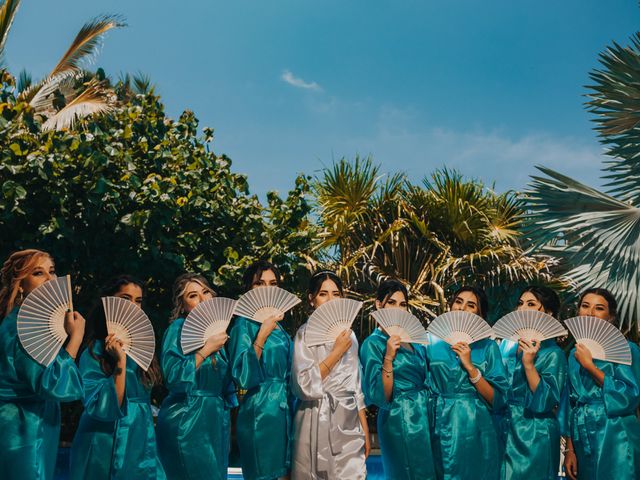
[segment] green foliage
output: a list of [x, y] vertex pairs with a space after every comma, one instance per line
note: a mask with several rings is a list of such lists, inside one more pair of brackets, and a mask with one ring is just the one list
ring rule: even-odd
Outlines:
[[246, 177], [230, 172], [231, 161], [210, 151], [211, 129], [203, 138], [198, 135], [198, 122], [192, 112], [186, 111], [175, 121], [166, 117], [160, 99], [152, 94], [123, 96], [122, 106], [111, 115], [82, 121], [78, 131], [40, 133], [27, 105], [12, 98], [11, 85], [5, 85], [4, 103], [0, 104], [2, 157], [0, 165], [0, 228], [4, 233], [0, 238], [0, 254], [4, 259], [14, 249], [36, 247], [51, 252], [56, 260], [59, 273], [72, 273], [77, 290], [78, 305], [85, 309], [96, 297], [98, 288], [110, 276], [126, 271], [147, 280], [150, 292], [148, 310], [156, 320], [165, 320], [170, 300], [170, 287], [175, 277], [186, 270], [200, 272], [215, 282], [226, 295], [238, 294], [240, 271], [258, 257], [269, 256], [282, 266], [287, 280], [305, 263], [313, 236], [308, 217], [310, 209], [306, 200], [309, 187], [306, 177], [298, 178], [295, 188], [285, 200], [270, 192], [266, 210], [250, 192]]

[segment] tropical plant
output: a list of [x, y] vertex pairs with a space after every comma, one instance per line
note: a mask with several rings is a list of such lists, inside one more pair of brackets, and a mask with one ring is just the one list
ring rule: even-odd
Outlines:
[[538, 167], [545, 176], [535, 176], [526, 197], [531, 226], [530, 233], [536, 247], [559, 258], [566, 275], [580, 289], [598, 285], [610, 289], [618, 299], [621, 327], [625, 332], [637, 327], [640, 310], [640, 164], [637, 157], [640, 152], [640, 34], [635, 34], [629, 46], [624, 47], [615, 43], [600, 55], [601, 68], [590, 73], [593, 84], [589, 89], [587, 108], [595, 115], [596, 129], [609, 157], [604, 161], [603, 176], [607, 183], [605, 192], [601, 192], [550, 169]]

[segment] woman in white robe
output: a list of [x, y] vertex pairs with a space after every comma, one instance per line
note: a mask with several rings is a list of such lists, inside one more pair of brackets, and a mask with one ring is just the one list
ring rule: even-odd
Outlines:
[[[310, 347], [305, 344], [305, 323], [298, 331], [295, 338], [291, 382], [292, 391], [299, 399], [294, 421], [294, 438], [291, 480], [366, 479], [365, 462], [370, 446], [365, 410], [364, 396], [361, 387], [361, 375], [357, 340], [352, 330], [344, 330], [334, 343]], [[326, 302], [343, 296], [341, 280], [332, 272], [323, 271], [316, 274], [310, 279], [309, 302], [314, 309]]]

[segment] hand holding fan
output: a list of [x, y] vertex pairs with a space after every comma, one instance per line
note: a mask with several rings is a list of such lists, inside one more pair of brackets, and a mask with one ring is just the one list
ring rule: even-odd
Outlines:
[[142, 309], [131, 301], [117, 297], [103, 297], [102, 300], [108, 333], [113, 335], [123, 342], [123, 350], [142, 370], [147, 371], [153, 359], [155, 348], [155, 338], [153, 328], [149, 319]]
[[401, 342], [408, 343], [412, 343], [425, 344], [429, 343], [427, 332], [418, 318], [407, 311], [399, 308], [385, 308], [374, 311], [371, 315], [382, 329], [390, 336], [395, 335], [400, 336]]
[[46, 367], [54, 360], [67, 337], [64, 325], [66, 313], [73, 310], [71, 283], [69, 274], [65, 276], [56, 278], [41, 285], [28, 294], [20, 308], [17, 318], [18, 337], [22, 346], [35, 361]]
[[560, 322], [550, 315], [543, 312], [532, 310], [517, 310], [504, 316], [494, 324], [493, 331], [497, 337], [517, 342], [521, 338], [530, 342], [533, 341], [541, 342], [547, 339], [567, 335], [567, 332]]
[[492, 337], [493, 331], [487, 322], [481, 317], [472, 313], [464, 311], [451, 311], [436, 317], [428, 326], [427, 331], [447, 342], [452, 346], [459, 342], [464, 342], [469, 344], [483, 339]]
[[282, 315], [302, 301], [299, 298], [283, 289], [271, 286], [273, 287], [258, 287], [248, 291], [238, 299], [234, 312], [235, 315], [239, 315], [261, 323], [270, 316], [277, 315]]
[[334, 342], [338, 335], [345, 330], [350, 329], [353, 322], [364, 303], [355, 300], [342, 298], [338, 298], [320, 305], [312, 314], [309, 318], [305, 330], [304, 339], [306, 346], [314, 346]]
[[593, 358], [627, 365], [631, 365], [632, 361], [632, 357], [630, 347], [625, 337], [614, 325], [607, 321], [596, 317], [586, 316], [578, 316], [566, 320], [565, 324], [575, 339], [577, 343], [584, 345], [590, 351]]
[[181, 347], [184, 354], [188, 354], [202, 347], [208, 338], [215, 334], [226, 331], [234, 312], [236, 301], [232, 299], [221, 297], [215, 297], [198, 304], [187, 316], [181, 330]]

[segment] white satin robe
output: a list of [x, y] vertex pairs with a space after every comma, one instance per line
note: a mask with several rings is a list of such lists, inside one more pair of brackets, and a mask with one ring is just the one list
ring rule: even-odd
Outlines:
[[352, 345], [323, 381], [320, 372], [320, 362], [326, 358], [333, 347], [333, 343], [313, 347], [309, 347], [304, 343], [305, 323], [298, 331], [295, 338], [291, 380], [292, 392], [299, 398], [294, 421], [294, 438], [291, 480], [325, 480], [344, 479], [357, 480], [366, 478], [365, 453], [365, 438], [358, 412], [366, 407], [361, 385], [361, 369], [358, 354], [358, 344], [355, 334], [351, 334]]

